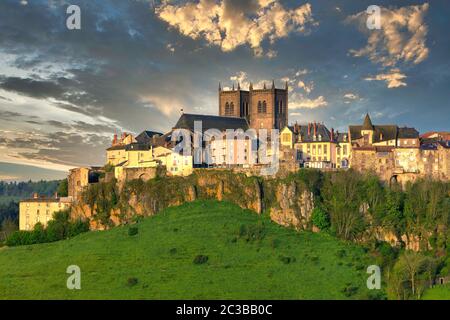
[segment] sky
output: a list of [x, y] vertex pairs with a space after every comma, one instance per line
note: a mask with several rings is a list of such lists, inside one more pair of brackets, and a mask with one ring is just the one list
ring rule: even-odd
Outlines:
[[[371, 1], [208, 0], [193, 1], [122, 0], [0, 0], [0, 162], [61, 171], [77, 166], [100, 165], [105, 162], [105, 150], [110, 144], [114, 132], [169, 131], [176, 122], [182, 109], [187, 113], [218, 114], [218, 84], [228, 88], [239, 81], [245, 90], [251, 81], [255, 87], [274, 81], [279, 88], [287, 81], [289, 85], [289, 122], [323, 121], [328, 127], [343, 131], [351, 124], [361, 124], [367, 111], [375, 124], [393, 124], [414, 127], [421, 132], [436, 130], [450, 130], [450, 36], [450, 4], [445, 1]], [[81, 30], [70, 30], [65, 23], [70, 16], [66, 11], [70, 4], [80, 7]], [[367, 28], [367, 9], [372, 4], [380, 8], [381, 29]], [[0, 179], [22, 179], [30, 173], [26, 170], [7, 171], [10, 166], [4, 166]]]

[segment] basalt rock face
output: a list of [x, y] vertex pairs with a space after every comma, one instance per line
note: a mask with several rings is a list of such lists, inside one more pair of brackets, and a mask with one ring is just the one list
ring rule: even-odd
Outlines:
[[[282, 225], [293, 227], [297, 229], [311, 229], [310, 217], [314, 206], [314, 196], [304, 185], [294, 180], [289, 181], [284, 179], [264, 179], [257, 177], [217, 170], [198, 170], [189, 177], [165, 177], [147, 181], [135, 180], [126, 182], [121, 188], [117, 188], [118, 198], [117, 204], [110, 212], [110, 224], [115, 225], [129, 222], [136, 216], [148, 216], [156, 214], [163, 209], [167, 207], [180, 205], [186, 202], [197, 200], [208, 200], [229, 201], [245, 209], [249, 209], [259, 214], [263, 212], [269, 212], [273, 221]], [[88, 206], [81, 203], [74, 206], [73, 214], [95, 220], [97, 214], [95, 205]], [[91, 223], [92, 229], [103, 229], [98, 223]]]

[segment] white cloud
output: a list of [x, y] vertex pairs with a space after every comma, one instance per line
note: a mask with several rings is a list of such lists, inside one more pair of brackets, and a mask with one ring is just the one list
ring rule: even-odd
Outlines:
[[[368, 14], [364, 11], [354, 15], [347, 17], [346, 22], [351, 23], [357, 23], [361, 31], [368, 34], [368, 41], [366, 46], [358, 50], [350, 50], [350, 54], [356, 57], [361, 57], [365, 56], [374, 63], [380, 65], [383, 71], [374, 77], [369, 76], [365, 80], [379, 80], [387, 82], [387, 88], [396, 88], [408, 85], [404, 82], [407, 76], [400, 71], [400, 67], [404, 64], [418, 64], [424, 61], [428, 57], [429, 51], [426, 45], [426, 39], [428, 28], [425, 23], [424, 19], [429, 7], [428, 2], [421, 5], [416, 5], [403, 7], [396, 9], [381, 8], [381, 30], [369, 30], [366, 25]], [[385, 71], [388, 67], [391, 70]]]
[[[272, 44], [276, 39], [287, 37], [290, 32], [307, 33], [307, 25], [318, 25], [313, 21], [311, 5], [307, 3], [291, 10], [286, 9], [276, 0], [261, 0], [245, 10], [229, 0], [201, 0], [197, 2], [190, 2], [178, 4], [162, 3], [155, 11], [159, 18], [178, 30], [182, 34], [193, 39], [205, 39], [209, 45], [219, 46], [223, 52], [231, 51], [239, 46], [247, 44], [253, 49], [255, 55], [259, 56], [263, 55], [262, 42], [267, 38]], [[243, 6], [249, 3], [239, 4]]]
[[358, 100], [363, 100], [358, 96], [360, 95], [353, 93], [349, 92], [343, 95], [344, 102], [345, 104], [349, 104], [353, 101]]
[[328, 105], [328, 103], [324, 97], [325, 96], [320, 96], [316, 98], [315, 99], [306, 97], [301, 94], [293, 94], [290, 99], [289, 104], [289, 109], [292, 110], [305, 108], [308, 109], [313, 109], [321, 107], [324, 107]]
[[417, 64], [425, 60], [428, 56], [429, 50], [426, 46], [426, 39], [428, 28], [424, 21], [424, 19], [429, 7], [428, 3], [425, 4], [402, 7], [398, 9], [393, 9], [381, 8], [381, 30], [370, 30], [366, 27], [367, 13], [364, 11], [348, 17], [346, 21], [351, 23], [354, 22], [358, 23], [361, 30], [368, 34], [368, 41], [366, 46], [358, 50], [350, 50], [351, 54], [357, 57], [366, 56], [374, 63], [379, 63], [385, 67], [392, 67], [396, 65], [400, 62], [410, 62]]
[[310, 81], [307, 85], [304, 81], [300, 80], [299, 79], [297, 86], [302, 89], [308, 94], [312, 92], [314, 88], [314, 82], [312, 81]]
[[406, 74], [401, 73], [399, 69], [392, 69], [387, 73], [378, 74], [375, 76], [370, 76], [366, 78], [365, 79], [365, 80], [372, 81], [385, 81], [387, 85], [388, 88], [396, 88], [404, 86], [407, 86], [406, 82], [403, 80], [407, 78]]

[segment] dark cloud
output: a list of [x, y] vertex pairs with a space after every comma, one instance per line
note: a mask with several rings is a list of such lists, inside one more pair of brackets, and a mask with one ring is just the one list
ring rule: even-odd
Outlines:
[[[43, 130], [61, 132], [35, 141], [17, 141], [18, 145], [39, 147], [39, 151], [26, 156], [67, 163], [100, 163], [104, 156], [104, 150], [110, 142], [103, 135], [115, 129], [98, 118], [103, 117], [119, 128], [138, 132], [147, 129], [163, 132], [171, 128], [177, 119], [181, 106], [187, 112], [217, 113], [217, 86], [219, 81], [226, 82], [239, 71], [245, 71], [253, 82], [263, 79], [280, 79], [303, 68], [310, 71], [302, 80], [314, 82], [314, 90], [309, 98], [314, 99], [322, 95], [330, 103], [324, 108], [295, 110], [303, 115], [291, 117], [291, 121], [323, 120], [331, 127], [345, 128], [348, 124], [358, 122], [365, 111], [385, 113], [376, 122], [399, 122], [418, 127], [422, 131], [430, 129], [444, 129], [448, 124], [448, 117], [436, 117], [436, 114], [447, 114], [450, 82], [448, 59], [450, 43], [446, 33], [450, 7], [438, 4], [430, 4], [430, 24], [428, 42], [434, 43], [428, 61], [408, 69], [408, 86], [397, 90], [387, 90], [383, 84], [379, 85], [363, 80], [368, 74], [377, 74], [377, 68], [368, 61], [349, 56], [348, 49], [365, 47], [367, 40], [355, 27], [341, 22], [349, 15], [363, 11], [371, 4], [369, 0], [341, 3], [340, 10], [336, 11], [336, 4], [328, 1], [311, 1], [313, 15], [319, 26], [307, 37], [293, 35], [278, 41], [274, 47], [278, 53], [276, 58], [256, 57], [246, 44], [230, 52], [222, 52], [219, 47], [205, 46], [204, 42], [188, 38], [171, 29], [154, 15], [150, 1], [94, 0], [72, 0], [82, 9], [82, 30], [70, 31], [65, 28], [66, 6], [56, 2], [52, 8], [47, 0], [29, 1], [27, 6], [21, 6], [17, 0], [1, 0], [0, 5], [0, 54], [5, 53], [15, 57], [10, 63], [12, 67], [22, 70], [25, 76], [3, 75], [0, 79], [0, 88], [39, 99], [58, 100], [51, 104], [62, 110], [76, 113], [79, 117], [62, 119], [45, 114], [49, 118], [33, 119], [27, 116], [0, 113], [0, 119], [19, 119], [40, 123]], [[257, 0], [245, 1], [225, 0], [226, 14], [233, 18], [243, 14], [251, 16], [257, 8]], [[343, 96], [348, 93], [356, 94], [362, 99], [349, 104], [344, 103]], [[299, 6], [295, 1], [282, 1], [285, 8]], [[396, 3], [396, 7], [413, 4], [410, 0]], [[86, 116], [92, 117], [93, 122], [79, 121]], [[397, 112], [404, 112], [401, 117], [388, 118]], [[388, 1], [381, 1], [380, 5], [388, 6]], [[422, 113], [425, 105], [428, 112]]]

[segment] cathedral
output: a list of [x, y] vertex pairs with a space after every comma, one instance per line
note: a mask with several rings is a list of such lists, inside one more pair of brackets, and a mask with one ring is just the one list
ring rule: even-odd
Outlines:
[[249, 90], [242, 90], [238, 82], [236, 89], [233, 83], [232, 90], [223, 90], [219, 82], [219, 115], [222, 117], [227, 117], [244, 118], [248, 121], [250, 128], [257, 129], [268, 129], [266, 130], [276, 129], [280, 130], [288, 125], [288, 86], [287, 81], [284, 89], [275, 88], [275, 84], [273, 80], [271, 87], [267, 88], [265, 83], [261, 89], [254, 89], [251, 82], [249, 86]]

